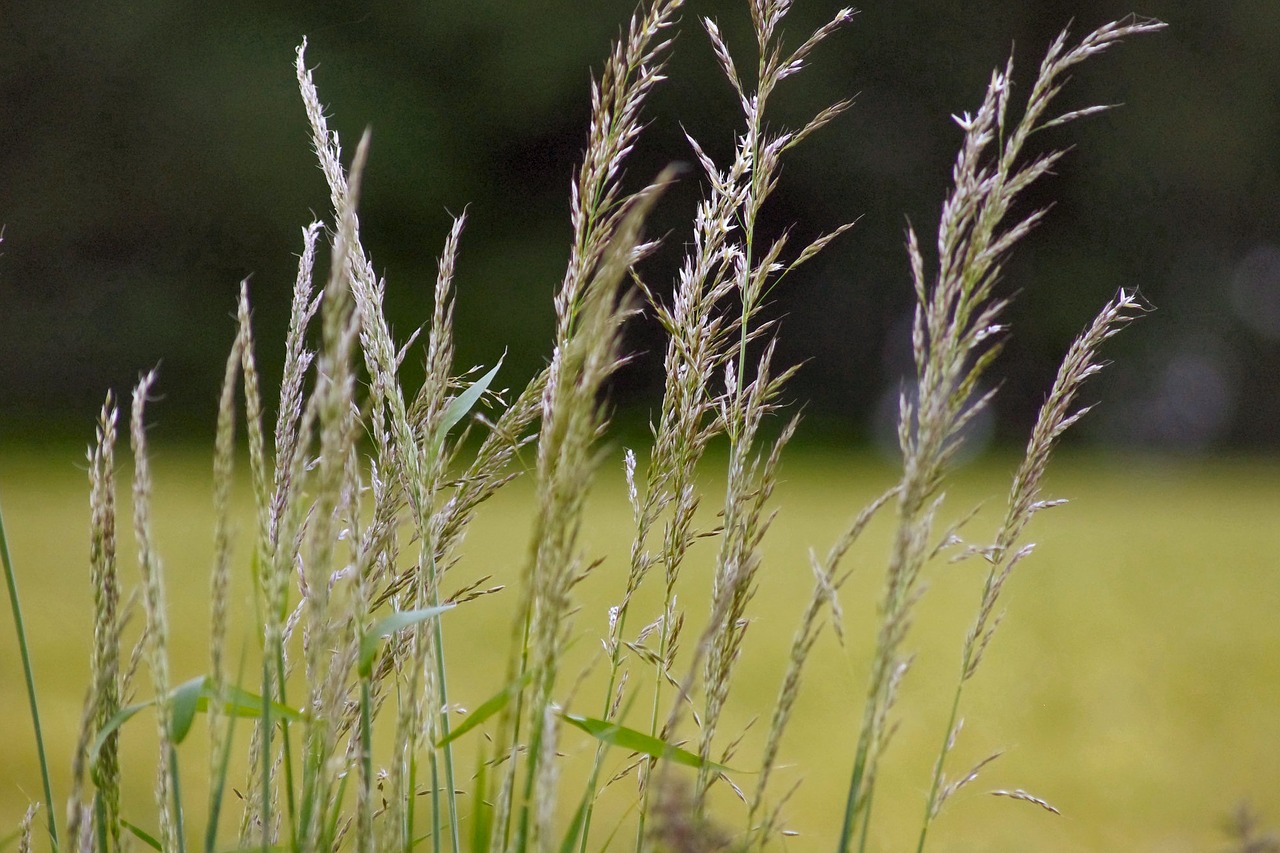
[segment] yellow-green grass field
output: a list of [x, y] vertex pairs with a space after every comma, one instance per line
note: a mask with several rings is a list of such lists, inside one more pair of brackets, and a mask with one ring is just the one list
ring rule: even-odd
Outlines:
[[[1071, 504], [1042, 513], [1029, 531], [1039, 547], [1009, 582], [1004, 623], [966, 697], [953, 775], [997, 749], [1005, 754], [951, 801], [931, 833], [930, 850], [945, 851], [1210, 851], [1224, 848], [1223, 819], [1247, 799], [1271, 826], [1280, 825], [1280, 461], [1270, 459], [1166, 460], [1120, 453], [1061, 456], [1049, 481], [1049, 497], [1069, 497]], [[56, 796], [64, 799], [85, 689], [92, 624], [87, 565], [87, 490], [82, 451], [6, 447], [0, 454], [0, 495], [32, 645]], [[807, 549], [824, 551], [858, 507], [893, 481], [893, 468], [882, 459], [799, 448], [786, 461], [745, 658], [730, 698], [729, 736], [760, 715], [733, 763], [746, 787], [799, 613], [810, 591]], [[844, 590], [847, 648], [826, 631], [815, 648], [773, 791], [801, 783], [787, 808], [791, 850], [832, 849], [846, 792], [889, 525], [885, 515], [852, 554], [855, 574]], [[919, 652], [896, 711], [900, 723], [875, 799], [874, 851], [912, 850], [930, 768], [955, 682], [960, 642], [979, 594], [982, 568], [977, 562], [933, 565], [910, 645]], [[207, 669], [207, 572], [211, 551], [211, 479], [208, 453], [161, 445], [156, 452], [155, 527], [168, 576], [174, 681]], [[585, 534], [591, 554], [608, 558], [581, 587], [574, 653], [583, 665], [597, 657], [610, 606], [621, 592], [630, 520], [618, 447], [600, 473]], [[446, 616], [451, 701], [472, 708], [501, 687], [510, 633], [511, 589], [461, 606]], [[14, 827], [40, 786], [15, 639], [6, 603], [0, 626], [0, 838]], [[530, 518], [531, 484], [519, 480], [489, 505], [468, 534], [466, 555], [446, 589], [486, 573], [511, 587], [518, 585]], [[964, 531], [976, 542], [991, 534], [1015, 459], [997, 456], [964, 467], [948, 491], [949, 518], [985, 500], [986, 508]], [[146, 719], [125, 740], [126, 812], [149, 824], [152, 767]], [[685, 578], [689, 646], [705, 601], [709, 547]], [[201, 743], [183, 745], [184, 784], [193, 813], [203, 814]], [[628, 819], [634, 783], [618, 782], [602, 804], [598, 827]], [[566, 735], [566, 800], [594, 746]], [[574, 711], [600, 713], [599, 666], [571, 696]], [[988, 792], [1022, 788], [1061, 809], [1060, 816]], [[740, 827], [744, 811], [731, 796], [715, 801], [715, 814], [726, 827]], [[128, 512], [121, 511], [122, 570], [136, 578]], [[246, 548], [241, 541], [236, 601], [248, 602]], [[247, 602], [237, 629], [249, 661], [253, 653]], [[121, 505], [128, 503], [128, 458], [121, 456]], [[238, 494], [242, 531], [251, 526], [243, 488]], [[627, 722], [646, 725], [638, 706]], [[721, 491], [709, 480], [707, 503]], [[138, 695], [150, 696], [144, 672]]]

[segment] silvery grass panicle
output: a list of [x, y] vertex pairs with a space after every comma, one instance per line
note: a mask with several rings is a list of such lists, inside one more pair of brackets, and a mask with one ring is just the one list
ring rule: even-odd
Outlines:
[[[451, 312], [451, 274], [440, 276], [424, 386], [425, 418], [416, 426], [397, 374], [405, 352], [395, 345], [382, 310], [384, 283], [376, 278], [370, 261], [359, 242], [358, 218], [351, 212], [352, 247], [343, 261], [359, 323], [359, 338], [370, 383], [371, 411], [368, 424], [377, 448], [376, 475], [389, 479], [407, 506], [409, 521], [418, 541], [418, 556], [407, 580], [406, 610], [440, 606], [440, 573], [431, 515], [445, 473], [441, 457], [431, 440], [423, 441], [423, 436], [434, 436], [441, 419], [452, 366], [452, 343], [445, 322]], [[447, 720], [440, 710], [448, 706], [443, 667], [442, 639], [437, 621], [437, 636], [429, 637], [427, 625], [414, 626], [406, 643], [393, 643], [393, 654], [406, 656], [407, 694], [415, 699], [400, 705], [395, 754], [415, 756], [424, 741], [447, 733]], [[340, 163], [337, 135], [328, 128], [300, 48], [297, 71], [313, 133], [313, 142], [337, 212], [352, 190]], [[383, 824], [383, 843], [392, 845], [405, 822], [399, 811], [412, 801], [412, 761], [393, 761], [389, 777], [391, 813]], [[361, 583], [357, 585], [368, 607], [368, 585], [393, 568], [381, 559], [360, 570]], [[445, 269], [451, 271], [462, 224], [458, 219], [447, 244]], [[446, 789], [454, 789], [451, 753], [442, 754]], [[396, 506], [386, 493], [378, 493], [380, 506]], [[456, 818], [450, 824], [455, 845], [457, 838]], [[434, 774], [435, 752], [430, 755]]]
[[[769, 446], [759, 434], [765, 417], [777, 408], [781, 389], [795, 368], [774, 369], [774, 325], [759, 318], [772, 287], [853, 225], [845, 224], [807, 244], [786, 263], [787, 234], [767, 242], [757, 229], [760, 212], [777, 184], [783, 154], [846, 110], [852, 102], [843, 100], [819, 112], [798, 130], [773, 131], [766, 127], [766, 108], [780, 81], [800, 71], [814, 48], [853, 17], [853, 9], [843, 8], [793, 50], [783, 49], [780, 27], [791, 5], [784, 2], [755, 2], [750, 7], [757, 48], [754, 90], [744, 82], [714, 20], [703, 20], [721, 69], [739, 101], [744, 123], [731, 165], [719, 170], [693, 139], [689, 140], [712, 188], [695, 224], [695, 239], [677, 285], [676, 308], [706, 300], [705, 321], [679, 333], [690, 338], [709, 337], [704, 325], [711, 325], [713, 349], [708, 364], [678, 364], [675, 375], [701, 369], [704, 384], [722, 376], [723, 392], [714, 398], [715, 427], [729, 438], [729, 461], [710, 616], [694, 650], [695, 667], [700, 661], [703, 693], [697, 751], [702, 762], [693, 794], [694, 808], [701, 816], [709, 787], [723, 775], [711, 765], [728, 763], [738, 742], [736, 736], [712, 758], [718, 725], [740, 656], [756, 575], [762, 560], [761, 541], [774, 516], [769, 504], [782, 450], [794, 432], [797, 420], [791, 419]], [[725, 318], [711, 314], [725, 294], [740, 302], [739, 316]], [[685, 698], [683, 687], [677, 694], [663, 735], [669, 735]], [[759, 354], [752, 363], [750, 348], [754, 343]], [[681, 318], [673, 316], [667, 325], [678, 325]]]
[[[1005, 517], [991, 545], [967, 550], [962, 556], [978, 555], [990, 564], [974, 621], [963, 642], [960, 673], [946, 729], [947, 734], [936, 761], [921, 832], [921, 850], [929, 827], [948, 797], [977, 778], [978, 771], [998, 756], [988, 756], [961, 778], [949, 779], [943, 773], [946, 761], [961, 731], [959, 707], [964, 684], [974, 675], [1001, 619], [996, 607], [1005, 583], [1016, 566], [1034, 550], [1034, 542], [1019, 546], [1021, 532], [1037, 512], [1066, 502], [1041, 499], [1040, 485], [1053, 449], [1061, 435], [1093, 407], [1072, 408], [1081, 385], [1104, 367], [1098, 356], [1101, 345], [1130, 321], [1143, 306], [1136, 293], [1121, 291], [1070, 346], [1048, 397], [1040, 411], [1020, 467], [1014, 476]], [[1014, 797], [1027, 800], [1056, 813], [1056, 809], [1036, 797]], [[993, 792], [1007, 796], [1015, 796], [1007, 792]]]
[[[90, 490], [90, 576], [94, 597], [94, 635], [90, 660], [91, 684], [72, 772], [73, 789], [68, 806], [68, 836], [78, 844], [84, 831], [96, 835], [99, 846], [120, 847], [120, 791], [119, 732], [108, 733], [98, 750], [96, 760], [89, 769], [88, 746], [104, 731], [123, 703], [128, 687], [120, 665], [120, 637], [126, 609], [121, 600], [121, 584], [117, 565], [115, 455], [118, 412], [113, 394], [108, 393], [100, 413], [95, 443], [88, 450]], [[84, 793], [85, 770], [90, 770], [95, 792], [92, 802], [87, 802]]]
[[[634, 299], [623, 285], [629, 270], [655, 246], [640, 239], [642, 220], [669, 175], [629, 196], [621, 187], [624, 162], [642, 128], [641, 110], [653, 87], [664, 79], [662, 72], [670, 45], [668, 31], [683, 0], [659, 0], [635, 12], [625, 36], [617, 42], [598, 82], [592, 81], [592, 116], [583, 163], [572, 186], [570, 213], [574, 234], [568, 266], [555, 300], [556, 331], [552, 358], [542, 390], [536, 473], [537, 506], [528, 565], [519, 603], [521, 617], [513, 633], [510, 684], [519, 693], [513, 707], [504, 713], [496, 748], [506, 763], [497, 791], [492, 849], [535, 847], [551, 843], [551, 819], [557, 796], [559, 710], [553, 698], [571, 619], [570, 591], [592, 564], [584, 558], [578, 540], [585, 495], [598, 461], [594, 445], [605, 422], [598, 399], [605, 382], [620, 363], [619, 338], [622, 321], [634, 311]], [[527, 698], [521, 685], [531, 683]]]
[[[1004, 326], [998, 322], [1008, 300], [993, 293], [1005, 254], [1046, 214], [1043, 209], [1006, 223], [1015, 199], [1032, 183], [1050, 171], [1064, 152], [1054, 151], [1025, 160], [1022, 151], [1032, 133], [1102, 111], [1106, 106], [1091, 107], [1051, 117], [1046, 114], [1069, 69], [1125, 38], [1163, 28], [1160, 22], [1132, 20], [1104, 25], [1068, 49], [1066, 30], [1049, 47], [1021, 119], [1014, 125], [1008, 119], [1013, 61], [994, 73], [978, 113], [953, 117], [965, 134], [953, 171], [954, 186], [943, 206], [937, 237], [938, 272], [930, 279], [914, 228], [908, 228], [907, 242], [917, 302], [912, 338], [919, 396], [914, 404], [903, 394], [899, 431], [904, 470], [897, 492], [897, 531], [888, 568], [877, 638], [841, 836], [841, 850], [848, 849], [856, 834], [865, 846], [878, 764], [893, 727], [888, 718], [899, 684], [911, 661], [902, 651], [913, 608], [923, 591], [919, 572], [936, 551], [935, 521], [941, 502], [940, 489], [962, 439], [963, 428], [990, 399], [992, 392], [977, 395], [978, 382], [998, 354]], [[1094, 349], [1136, 304], [1124, 293], [1104, 313], [1069, 356], [1062, 378], [1066, 403], [1046, 409], [1036, 433], [1056, 437], [1074, 420], [1066, 409], [1079, 383], [1096, 369], [1070, 370], [1073, 357], [1091, 365]], [[966, 643], [966, 678], [987, 637], [987, 618], [981, 615], [972, 641]], [[928, 825], [944, 792], [937, 770], [919, 843], [923, 847]], [[1053, 442], [1032, 442], [1033, 470], [1042, 470]], [[1003, 561], [1008, 548], [997, 548]], [[984, 597], [982, 613], [990, 609]]]
[[[610, 667], [601, 720], [613, 723], [626, 703], [630, 656], [653, 668], [648, 735], [672, 747], [676, 723], [688, 700], [698, 660], [708, 660], [699, 762], [709, 768], [711, 746], [741, 640], [745, 605], [750, 600], [760, 540], [770, 521], [767, 506], [779, 453], [795, 424], [786, 427], [767, 458], [760, 458], [756, 435], [790, 372], [771, 373], [770, 325], [758, 319], [769, 288], [850, 226], [843, 226], [813, 242], [785, 267], [780, 261], [786, 237], [761, 250], [755, 230], [759, 211], [776, 184], [780, 154], [848, 108], [845, 101], [824, 110], [799, 131], [770, 134], [765, 130], [765, 106], [779, 81], [800, 69], [811, 50], [853, 14], [845, 9], [785, 56], [776, 35], [788, 4], [768, 3], [752, 9], [757, 39], [757, 85], [748, 91], [714, 20], [703, 19], [715, 54], [743, 111], [744, 124], [730, 165], [718, 168], [691, 136], [689, 142], [710, 186], [697, 209], [691, 242], [668, 303], [640, 283], [650, 306], [669, 338], [664, 364], [664, 392], [642, 490], [636, 482], [636, 454], [626, 452], [626, 473], [636, 528], [621, 602], [610, 611], [608, 635], [603, 640]], [[686, 614], [676, 604], [676, 585], [684, 559], [696, 538], [712, 533], [723, 541], [711, 615], [694, 652], [695, 664], [683, 684], [675, 678], [676, 655]], [[693, 522], [702, 498], [696, 481], [699, 464], [710, 440], [728, 432], [732, 457], [724, 525], [714, 531], [700, 531]], [[634, 594], [655, 565], [663, 570], [663, 603], [661, 611], [629, 641], [628, 618]], [[636, 845], [645, 846], [653, 756], [640, 756], [610, 781], [638, 769], [641, 795]], [[605, 745], [599, 746], [579, 811], [584, 815], [581, 846], [585, 850]], [[716, 777], [702, 772], [691, 806], [701, 814], [707, 788]], [[758, 364], [749, 365], [747, 345], [760, 339], [765, 345]], [[665, 686], [675, 687], [670, 712], [663, 716]], [[723, 394], [713, 388], [723, 378]]]
[[[145, 617], [145, 647], [154, 693], [158, 698], [169, 694], [168, 629], [166, 596], [161, 562], [154, 545], [150, 515], [152, 487], [151, 471], [145, 431], [145, 407], [157, 376], [154, 369], [142, 378], [133, 391], [130, 430], [134, 461], [133, 504], [135, 537], [137, 541], [143, 606]], [[156, 703], [156, 725], [159, 744], [155, 785], [155, 802], [159, 815], [160, 833], [164, 849], [174, 850], [183, 831], [181, 802], [174, 797], [176, 752], [171, 739], [171, 708], [168, 702], [162, 701]]]
[[[315, 415], [304, 394], [304, 382], [316, 355], [304, 344], [310, 324], [319, 309], [321, 296], [314, 289], [314, 264], [321, 223], [312, 223], [304, 232], [304, 245], [295, 282], [276, 422], [273, 434], [273, 459], [268, 458], [262, 421], [263, 417], [246, 292], [242, 291], [241, 309], [238, 313], [245, 406], [246, 433], [258, 525], [254, 535], [255, 597], [264, 645], [262, 696], [280, 700], [284, 699], [284, 678], [290, 667], [286, 645], [290, 633], [287, 597], [295, 566], [300, 563], [301, 531], [309, 502], [301, 494]], [[271, 781], [283, 762], [283, 752], [272, 752], [272, 723], [257, 723], [252, 730], [248, 751], [250, 772], [246, 784], [240, 832], [241, 845], [255, 841], [257, 833], [271, 834], [270, 811], [279, 805]], [[287, 735], [287, 721], [281, 731]]]

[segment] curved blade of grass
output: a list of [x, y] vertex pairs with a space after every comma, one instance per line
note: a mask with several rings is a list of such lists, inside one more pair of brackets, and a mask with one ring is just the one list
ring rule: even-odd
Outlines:
[[440, 748], [462, 736], [505, 708], [512, 698], [532, 681], [532, 672], [526, 672], [522, 677], [486, 701], [466, 716], [465, 720], [435, 744], [436, 748]]
[[505, 355], [498, 360], [495, 366], [450, 401], [442, 417], [436, 437], [437, 446], [442, 443], [449, 430], [471, 411], [488, 388], [502, 364]]
[[57, 826], [54, 813], [52, 792], [38, 709], [33, 672], [31, 664], [20, 603], [5, 530], [2, 513], [0, 513], [0, 561], [3, 565], [26, 684], [46, 805], [47, 826], [55, 851], [59, 848]]
[[174, 744], [180, 744], [189, 733], [195, 717], [201, 696], [201, 691], [205, 689], [209, 681], [207, 677], [201, 676], [189, 680], [173, 689], [170, 694], [171, 717], [170, 722], [170, 736]]
[[486, 800], [485, 795], [488, 790], [488, 765], [483, 750], [477, 750], [477, 770], [474, 776], [473, 791], [471, 846], [472, 851], [490, 850], [493, 830], [494, 807]]
[[128, 830], [145, 844], [149, 847], [160, 852], [162, 848], [159, 840], [155, 837], [136, 825], [126, 820], [121, 819], [121, 825]]
[[358, 673], [361, 678], [368, 678], [372, 676], [373, 663], [377, 654], [379, 642], [405, 628], [421, 622], [454, 608], [455, 604], [446, 604], [434, 607], [395, 612], [375, 623], [367, 634], [361, 640], [358, 664]]
[[[174, 688], [169, 695], [173, 710], [171, 736], [175, 744], [180, 743], [188, 734], [196, 712], [206, 712], [213, 692], [211, 680], [206, 676], [198, 676]], [[233, 716], [254, 718], [262, 716], [263, 700], [251, 692], [229, 685], [226, 690], [227, 697], [221, 709], [223, 713]], [[155, 698], [143, 702], [133, 704], [120, 709], [97, 734], [88, 756], [91, 765], [95, 763], [100, 750], [106, 739], [139, 712], [155, 704]], [[300, 720], [304, 716], [301, 712], [278, 703], [271, 702], [271, 713], [290, 720]]]
[[704, 760], [694, 753], [637, 730], [599, 719], [564, 713], [561, 717], [571, 725], [589, 734], [604, 743], [653, 757], [700, 769], [704, 768], [721, 772], [737, 772], [724, 765]]

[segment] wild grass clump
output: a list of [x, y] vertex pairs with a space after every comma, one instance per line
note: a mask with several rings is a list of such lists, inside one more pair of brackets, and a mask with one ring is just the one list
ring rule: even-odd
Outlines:
[[[755, 55], [738, 58], [709, 18], [701, 22], [742, 115], [732, 156], [718, 164], [690, 137], [704, 190], [673, 286], [646, 281], [644, 219], [675, 175], [667, 171], [635, 191], [624, 186], [625, 163], [644, 126], [643, 104], [662, 77], [682, 0], [654, 0], [637, 12], [591, 89], [592, 120], [582, 165], [572, 185], [570, 259], [555, 299], [556, 332], [548, 365], [514, 395], [495, 390], [499, 365], [469, 373], [455, 368], [451, 318], [464, 217], [457, 218], [440, 255], [432, 317], [406, 341], [395, 340], [383, 312], [384, 286], [361, 242], [358, 205], [368, 134], [346, 164], [300, 47], [296, 73], [332, 207], [330, 220], [305, 228], [274, 426], [266, 423], [247, 288], [242, 287], [219, 407], [214, 458], [215, 518], [208, 675], [175, 686], [169, 672], [165, 576], [151, 530], [152, 490], [144, 413], [157, 376], [149, 372], [132, 393], [133, 519], [139, 555], [142, 638], [132, 653], [121, 647], [128, 602], [117, 559], [115, 460], [118, 408], [109, 394], [90, 451], [91, 579], [95, 596], [92, 671], [63, 837], [51, 815], [47, 830], [55, 847], [111, 852], [141, 841], [159, 849], [406, 850], [429, 839], [434, 850], [761, 848], [787, 833], [774, 773], [816, 638], [829, 622], [843, 645], [872, 644], [865, 698], [837, 748], [851, 760], [846, 810], [830, 831], [840, 851], [869, 844], [877, 782], [898, 717], [897, 696], [913, 660], [907, 642], [929, 563], [945, 553], [986, 563], [986, 577], [961, 646], [949, 717], [922, 805], [919, 850], [944, 804], [995, 756], [957, 774], [952, 767], [964, 692], [999, 625], [1001, 592], [1033, 546], [1022, 539], [1031, 516], [1054, 504], [1040, 490], [1057, 439], [1089, 409], [1076, 403], [1082, 383], [1101, 369], [1100, 345], [1142, 310], [1136, 294], [1122, 290], [1068, 349], [1013, 479], [1004, 518], [990, 538], [962, 541], [962, 526], [942, 527], [943, 491], [966, 425], [992, 397], [979, 392], [999, 353], [1008, 298], [997, 289], [1003, 260], [1045, 211], [1024, 212], [1016, 202], [1063, 154], [1025, 152], [1029, 136], [1102, 109], [1053, 114], [1052, 105], [1071, 67], [1125, 39], [1163, 26], [1135, 19], [1106, 25], [1073, 44], [1065, 31], [1050, 47], [1024, 105], [1014, 108], [1011, 62], [993, 75], [978, 111], [954, 117], [964, 134], [930, 258], [912, 227], [906, 242], [917, 305], [912, 336], [918, 396], [901, 398], [902, 472], [812, 564], [813, 592], [801, 616], [758, 756], [725, 721], [766, 559], [761, 545], [777, 510], [771, 499], [796, 415], [769, 429], [794, 366], [776, 363], [776, 326], [762, 315], [774, 287], [852, 226], [842, 223], [800, 247], [757, 227], [787, 152], [851, 106], [839, 101], [790, 131], [766, 119], [780, 82], [802, 71], [822, 42], [855, 14], [844, 8], [796, 46], [783, 45], [784, 0], [752, 0]], [[667, 334], [664, 389], [644, 467], [630, 449], [623, 464], [634, 529], [602, 642], [601, 680], [585, 682], [565, 668], [583, 579], [605, 567], [587, 551], [581, 535], [588, 491], [600, 467], [610, 377], [622, 362], [621, 331], [639, 313], [655, 318]], [[448, 627], [479, 597], [500, 591], [516, 600], [508, 647], [485, 665], [505, 668], [504, 688], [462, 718], [451, 721]], [[524, 563], [511, 576], [450, 588], [476, 508], [522, 472], [534, 479], [533, 529]], [[876, 512], [893, 512], [894, 532], [875, 626], [845, 625], [841, 600], [845, 558]], [[157, 735], [153, 827], [133, 822], [142, 806], [121, 800], [121, 776], [145, 771], [121, 765], [118, 731], [142, 705], [127, 705], [145, 662]], [[234, 547], [230, 510], [238, 427], [243, 424], [255, 515], [249, 547]], [[683, 573], [695, 541], [715, 541], [707, 612], [685, 610], [680, 597], [699, 580]], [[255, 641], [248, 650], [229, 648], [232, 576], [251, 579]], [[202, 710], [210, 742], [207, 769], [182, 768], [182, 743]], [[728, 448], [723, 484], [707, 495], [705, 453], [716, 442]], [[212, 796], [202, 812], [182, 795], [183, 773], [206, 773]], [[563, 744], [588, 738], [591, 764], [569, 783]], [[427, 366], [421, 387], [406, 389], [399, 370], [411, 352]], [[597, 819], [606, 796], [634, 813], [623, 827]], [[329, 274], [317, 284], [316, 259], [322, 233], [329, 243]], [[992, 793], [1057, 810], [1022, 789]], [[230, 778], [233, 751], [246, 754], [247, 778]], [[720, 787], [740, 796], [741, 810], [712, 795]], [[23, 823], [23, 845], [34, 835], [32, 812]], [[478, 770], [459, 770], [463, 747]]]

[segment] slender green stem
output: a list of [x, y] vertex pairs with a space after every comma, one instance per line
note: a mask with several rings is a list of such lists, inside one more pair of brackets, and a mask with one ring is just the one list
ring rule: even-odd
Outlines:
[[865, 853], [869, 834], [870, 818], [871, 808], [875, 790], [873, 786], [866, 794], [865, 801], [864, 812], [859, 839], [859, 853]]
[[272, 735], [273, 727], [271, 703], [271, 682], [270, 665], [264, 660], [263, 671], [261, 723], [262, 743], [261, 759], [262, 763], [261, 792], [261, 815], [262, 825], [261, 846], [264, 853], [270, 847], [268, 835], [271, 824], [271, 806], [270, 785], [272, 758]]
[[[408, 757], [409, 766], [407, 790], [403, 793], [406, 799], [402, 830], [404, 853], [410, 853], [413, 843], [417, 778], [417, 755], [411, 751]], [[431, 832], [434, 852], [439, 853], [439, 839], [436, 830], [439, 824], [439, 804], [434, 755], [431, 755], [431, 775], [432, 827]]]
[[54, 851], [59, 850], [59, 843], [52, 792], [38, 709], [34, 678], [15, 575], [12, 564], [2, 513], [0, 513], [0, 558], [3, 562], [7, 587], [13, 615], [16, 634], [25, 677], [46, 806], [47, 825]]
[[[583, 815], [579, 829], [579, 853], [586, 853], [587, 843], [593, 814], [595, 794], [606, 748], [605, 742], [598, 742], [584, 797]], [[621, 661], [621, 642], [615, 642], [611, 657], [608, 685], [604, 694], [604, 704], [600, 718], [608, 721]], [[628, 603], [621, 606], [618, 616], [615, 638], [623, 637], [629, 607]]]
[[109, 831], [107, 823], [106, 814], [100, 791], [94, 793], [93, 811], [95, 835], [99, 850], [110, 851], [109, 840]]
[[[526, 608], [522, 624], [519, 667], [513, 684], [522, 685], [529, 671], [529, 647], [531, 632], [531, 611]], [[510, 837], [512, 816], [514, 811], [515, 781], [518, 774], [517, 768], [516, 753], [512, 749], [507, 774], [510, 785], [510, 801], [503, 816], [502, 837], [505, 846]], [[514, 710], [512, 714], [512, 734], [510, 742], [513, 746], [519, 742], [524, 704], [524, 689], [521, 685], [514, 696]]]
[[[440, 727], [441, 737], [447, 741], [442, 750], [445, 779], [452, 853], [461, 853], [460, 834], [452, 750], [452, 744], [449, 739], [450, 727], [448, 718], [449, 706], [445, 660], [443, 648], [443, 631], [440, 618], [434, 620], [436, 662], [442, 707], [440, 711]], [[438, 585], [433, 598], [432, 606], [439, 606]]]
[[[658, 720], [664, 677], [662, 662], [667, 660], [670, 642], [670, 623], [671, 605], [669, 596], [670, 584], [668, 584], [668, 597], [664, 607], [664, 616], [660, 630], [659, 653], [659, 662], [655, 663], [655, 680], [651, 713], [650, 735], [656, 737], [658, 733]], [[644, 762], [644, 787], [641, 794], [641, 805], [639, 812], [636, 836], [636, 851], [643, 851], [650, 794], [649, 776], [656, 766], [656, 758]]]
[[[218, 772], [211, 789], [208, 821], [206, 826], [205, 853], [214, 853], [229, 764], [235, 724], [235, 714], [229, 714], [226, 718], [226, 728], [218, 768]], [[226, 697], [223, 695], [218, 697], [217, 701], [224, 702]], [[107, 852], [108, 847], [104, 845], [100, 849]], [[239, 674], [243, 675], [243, 665]], [[237, 684], [244, 682], [238, 678]]]
[[962, 663], [961, 680], [957, 685], [945, 731], [944, 740], [936, 761], [917, 846], [917, 853], [921, 853], [924, 849], [927, 833], [933, 819], [941, 784], [944, 765], [949, 752], [963, 689], [963, 676], [970, 664], [970, 646], [966, 644], [965, 655]]
[[[298, 824], [294, 794], [294, 786], [291, 744], [289, 734], [289, 720], [283, 716], [280, 720], [285, 784], [286, 803], [290, 825], [290, 837], [294, 848], [298, 847]], [[285, 682], [286, 670], [282, 638], [276, 638], [276, 679], [278, 687], [278, 700], [283, 707], [288, 707]], [[264, 759], [269, 767], [270, 755]], [[264, 784], [268, 780], [264, 774]]]
[[372, 761], [372, 722], [371, 677], [363, 676], [360, 680], [360, 708], [359, 727], [360, 745], [359, 766], [360, 774], [358, 782], [356, 831], [357, 835], [356, 850], [362, 853], [373, 850], [373, 818], [372, 795], [373, 766]]
[[855, 826], [857, 813], [860, 807], [865, 807], [864, 803], [859, 803], [859, 794], [862, 786], [868, 751], [866, 740], [860, 740], [854, 762], [851, 780], [849, 786], [838, 848], [838, 853], [849, 853], [851, 840]]
[[176, 827], [175, 835], [177, 840], [177, 853], [185, 853], [186, 848], [185, 837], [185, 824], [180, 782], [180, 775], [176, 748], [171, 741], [169, 747], [169, 767], [171, 783], [171, 789]]

